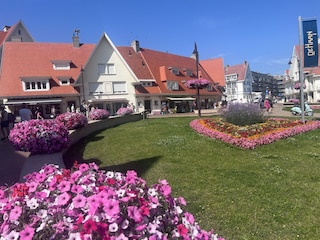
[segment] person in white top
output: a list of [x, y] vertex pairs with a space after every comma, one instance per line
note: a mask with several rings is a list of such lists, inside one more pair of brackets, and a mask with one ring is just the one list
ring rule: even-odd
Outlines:
[[26, 121], [31, 120], [33, 115], [30, 109], [29, 110], [24, 102], [22, 105], [22, 107], [19, 111], [20, 119], [21, 117], [21, 122], [24, 121]]

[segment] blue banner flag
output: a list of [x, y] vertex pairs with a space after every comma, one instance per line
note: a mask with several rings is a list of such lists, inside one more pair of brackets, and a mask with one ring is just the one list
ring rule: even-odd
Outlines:
[[303, 20], [302, 22], [303, 28], [303, 32], [304, 46], [303, 44], [304, 50], [304, 67], [317, 67], [318, 65], [318, 41], [317, 26], [317, 22], [314, 18], [313, 20]]

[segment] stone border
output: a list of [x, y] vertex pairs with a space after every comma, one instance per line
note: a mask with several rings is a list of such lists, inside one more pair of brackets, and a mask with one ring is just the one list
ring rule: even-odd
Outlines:
[[68, 147], [67, 147], [62, 150], [63, 154], [67, 152], [70, 147], [75, 144], [80, 140], [95, 132], [96, 132], [123, 124], [127, 123], [141, 120], [145, 118], [145, 117], [144, 113], [133, 113], [133, 114], [121, 116], [112, 116], [107, 119], [101, 120], [95, 120], [89, 121], [87, 126], [74, 130], [69, 131], [70, 141]]

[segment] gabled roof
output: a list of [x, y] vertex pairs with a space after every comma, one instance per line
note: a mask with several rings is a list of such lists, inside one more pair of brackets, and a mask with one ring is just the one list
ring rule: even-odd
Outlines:
[[[140, 48], [141, 51], [135, 52], [133, 48], [127, 47], [118, 47], [124, 58], [135, 73], [140, 81], [144, 79], [153, 80], [157, 83], [152, 86], [146, 87], [136, 87], [137, 93], [145, 94], [148, 93], [167, 95], [194, 95], [195, 91], [194, 89], [188, 89], [184, 83], [188, 80], [196, 78], [196, 63], [195, 59], [191, 58], [163, 52], [161, 52], [144, 48]], [[175, 81], [179, 83], [179, 90], [169, 90], [166, 85], [168, 81]], [[213, 82], [210, 77], [199, 64], [199, 78], [204, 78]], [[206, 95], [221, 95], [220, 91], [213, 85], [213, 91], [201, 90], [202, 93], [206, 93]], [[180, 74], [173, 74], [172, 69], [178, 70]], [[191, 71], [193, 73], [191, 77], [186, 73]]]
[[[19, 28], [23, 29], [24, 33], [27, 34], [28, 37], [30, 41], [34, 42], [34, 40], [30, 33], [29, 33], [27, 29], [21, 20], [20, 21], [13, 25], [14, 26], [8, 27], [7, 31], [0, 31], [0, 46], [6, 41], [10, 41], [10, 35], [11, 37], [13, 33], [14, 35], [15, 30]], [[25, 39], [22, 39], [22, 41], [25, 41]]]
[[[4, 42], [3, 47], [3, 53], [2, 72], [0, 78], [0, 97], [17, 97], [22, 96], [35, 97], [53, 95], [59, 96], [68, 95], [76, 95], [79, 93], [70, 85], [59, 86], [59, 77], [69, 77], [74, 81], [80, 73], [81, 67], [88, 58], [95, 46], [94, 44], [84, 44], [77, 48], [73, 47], [72, 43], [45, 43], [23, 42]], [[36, 77], [50, 77], [50, 91], [23, 91], [21, 78], [32, 78]], [[53, 62], [59, 60], [71, 61], [71, 70], [53, 70]]]
[[217, 83], [221, 86], [225, 86], [225, 78], [223, 58], [214, 58], [216, 59], [212, 59], [202, 60], [200, 62], [201, 66], [203, 67], [212, 79], [213, 81]]
[[225, 68], [225, 76], [235, 74], [237, 74], [238, 78], [237, 79], [238, 81], [242, 81], [245, 80], [246, 74], [248, 70], [249, 64], [245, 61], [244, 63], [236, 65], [231, 66], [227, 65]]
[[[107, 45], [108, 43], [107, 48], [110, 47], [114, 53], [118, 56], [121, 61], [126, 67], [128, 71], [133, 77], [135, 80], [136, 81], [138, 80], [135, 74], [129, 66], [123, 57], [118, 48], [117, 49], [111, 40], [106, 33], [103, 33], [100, 39], [96, 45], [95, 46], [89, 57], [87, 59], [83, 68], [85, 70], [92, 59], [97, 52], [99, 52], [99, 49], [102, 45], [102, 48], [106, 48], [107, 47], [101, 44], [106, 43]], [[79, 75], [75, 82], [74, 86], [82, 85], [81, 80]]]

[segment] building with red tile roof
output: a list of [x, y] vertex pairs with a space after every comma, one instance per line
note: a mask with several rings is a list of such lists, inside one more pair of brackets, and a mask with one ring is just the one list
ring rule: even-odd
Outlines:
[[241, 102], [248, 103], [252, 102], [252, 83], [253, 79], [251, 71], [249, 65], [247, 61], [244, 62], [244, 63], [231, 66], [227, 65], [225, 68], [225, 76], [227, 100], [229, 102]]
[[[190, 89], [185, 85], [186, 81], [196, 78], [196, 61], [194, 57], [186, 57], [173, 54], [140, 47], [139, 41], [133, 41], [131, 47], [118, 47], [123, 57], [136, 75], [140, 83], [135, 86], [136, 90], [136, 95], [140, 102], [143, 101], [145, 105], [150, 106], [146, 109], [154, 109], [161, 108], [164, 106], [170, 108], [178, 107], [178, 112], [184, 112], [192, 110], [194, 101], [196, 100], [196, 89]], [[213, 104], [221, 101], [222, 94], [210, 76], [200, 64], [198, 66], [198, 77], [209, 80], [211, 83], [209, 87], [200, 90], [200, 96], [202, 108], [210, 108]]]
[[[211, 84], [206, 88], [200, 90], [200, 96], [202, 108], [211, 108], [213, 104], [221, 101], [222, 92], [217, 88], [217, 84], [200, 63], [197, 67], [195, 58], [181, 56], [149, 49], [141, 48], [138, 41], [133, 41], [132, 46], [116, 47], [105, 33], [102, 36], [97, 44], [79, 44], [78, 31], [74, 33], [72, 43], [36, 43], [20, 21], [13, 27], [1, 32], [0, 36], [2, 40], [1, 47], [2, 55], [0, 73], [0, 97], [13, 113], [17, 113], [22, 103], [27, 103], [32, 108], [40, 105], [43, 110], [43, 115], [49, 116], [51, 107], [55, 107], [57, 113], [66, 111], [73, 106], [78, 107], [82, 101], [100, 108], [108, 109], [113, 115], [120, 106], [133, 105], [137, 111], [150, 111], [161, 109], [175, 109], [179, 112], [188, 112], [192, 110], [197, 96], [195, 89], [190, 89], [185, 85], [186, 81], [198, 77], [208, 80]], [[211, 73], [214, 78], [219, 79], [218, 74]], [[221, 74], [221, 70], [216, 72]]]
[[[17, 113], [22, 103], [26, 103], [30, 105], [45, 104], [55, 105], [57, 113], [64, 111], [73, 104], [75, 105], [79, 100], [79, 90], [72, 85], [76, 78], [77, 79], [81, 71], [81, 66], [85, 64], [95, 45], [93, 44], [83, 44], [78, 47], [74, 47], [72, 43], [45, 43], [23, 42], [4, 42], [3, 45], [2, 65], [0, 77], [0, 95], [6, 105], [13, 106], [11, 111]], [[44, 115], [50, 115], [50, 108], [48, 107], [44, 110]]]

